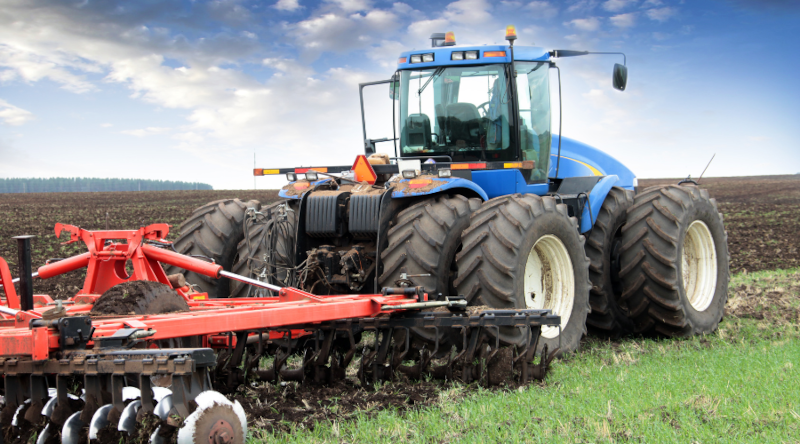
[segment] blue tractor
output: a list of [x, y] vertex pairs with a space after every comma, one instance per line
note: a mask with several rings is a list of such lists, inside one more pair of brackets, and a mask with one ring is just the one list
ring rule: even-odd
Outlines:
[[[282, 201], [263, 207], [256, 201], [223, 200], [201, 207], [183, 225], [176, 247], [181, 253], [209, 256], [229, 270], [278, 285], [299, 287], [315, 294], [378, 293], [385, 287], [423, 287], [431, 299], [464, 297], [470, 306], [498, 309], [549, 309], [561, 317], [561, 326], [543, 328], [539, 347], [566, 353], [576, 350], [587, 329], [612, 336], [633, 332], [687, 335], [714, 331], [722, 317], [729, 277], [726, 233], [714, 199], [693, 183], [639, 190], [634, 173], [607, 153], [553, 133], [550, 85], [556, 58], [589, 54], [585, 52], [513, 46], [517, 33], [509, 26], [506, 45], [456, 46], [452, 33], [432, 35], [432, 48], [403, 52], [391, 80], [361, 84], [363, 121], [363, 88], [388, 84], [399, 134], [381, 139], [368, 139], [364, 125], [365, 152], [352, 165], [293, 168], [255, 169], [254, 175], [285, 174], [290, 182], [280, 191]], [[266, 296], [236, 282], [209, 281], [189, 273], [186, 280], [219, 297]], [[398, 341], [411, 341], [418, 350], [447, 339], [436, 329], [416, 328]], [[492, 334], [504, 344], [521, 344], [525, 339], [521, 329], [501, 326]], [[614, 65], [612, 87], [623, 92], [627, 81], [626, 66]], [[388, 150], [392, 155], [375, 152], [377, 143]]]

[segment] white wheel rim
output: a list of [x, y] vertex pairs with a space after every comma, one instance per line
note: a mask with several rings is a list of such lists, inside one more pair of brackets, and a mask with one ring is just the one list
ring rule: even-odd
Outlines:
[[[560, 239], [552, 235], [545, 235], [538, 239], [529, 253], [525, 269], [524, 290], [526, 309], [550, 309], [555, 314], [561, 316], [561, 328], [567, 325], [573, 308], [575, 283], [572, 263], [566, 247]], [[541, 328], [541, 336], [548, 339], [557, 337], [559, 333], [559, 327], [546, 326]]]
[[717, 276], [717, 260], [714, 240], [707, 225], [703, 221], [696, 220], [690, 224], [683, 242], [682, 261], [682, 280], [685, 293], [690, 304], [695, 310], [700, 312], [704, 311], [710, 306], [716, 290]]

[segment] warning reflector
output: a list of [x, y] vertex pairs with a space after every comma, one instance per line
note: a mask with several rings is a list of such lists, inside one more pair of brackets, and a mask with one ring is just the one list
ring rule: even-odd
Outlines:
[[356, 181], [361, 182], [366, 182], [371, 185], [375, 183], [377, 179], [377, 175], [372, 167], [368, 161], [365, 155], [358, 155], [353, 165], [352, 169], [354, 173]]

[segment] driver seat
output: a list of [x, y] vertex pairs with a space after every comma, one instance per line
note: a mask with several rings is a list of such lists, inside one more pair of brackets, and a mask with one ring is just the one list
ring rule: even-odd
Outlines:
[[469, 146], [480, 146], [480, 116], [477, 108], [473, 103], [458, 102], [446, 105], [446, 122], [447, 134], [450, 140], [450, 144], [457, 144], [456, 141], [464, 141]]

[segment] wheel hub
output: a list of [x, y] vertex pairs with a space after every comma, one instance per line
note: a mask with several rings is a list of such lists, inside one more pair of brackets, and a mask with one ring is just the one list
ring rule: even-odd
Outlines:
[[[551, 309], [553, 313], [561, 316], [561, 328], [567, 325], [574, 305], [574, 296], [575, 282], [573, 266], [566, 247], [558, 237], [551, 235], [545, 235], [537, 240], [530, 252], [526, 264], [524, 282], [525, 308], [532, 309]], [[556, 338], [560, 333], [559, 327], [546, 326], [541, 328], [541, 335], [545, 338]]]
[[231, 424], [224, 420], [219, 420], [214, 424], [209, 432], [208, 439], [208, 444], [228, 444], [232, 443], [235, 435]]

